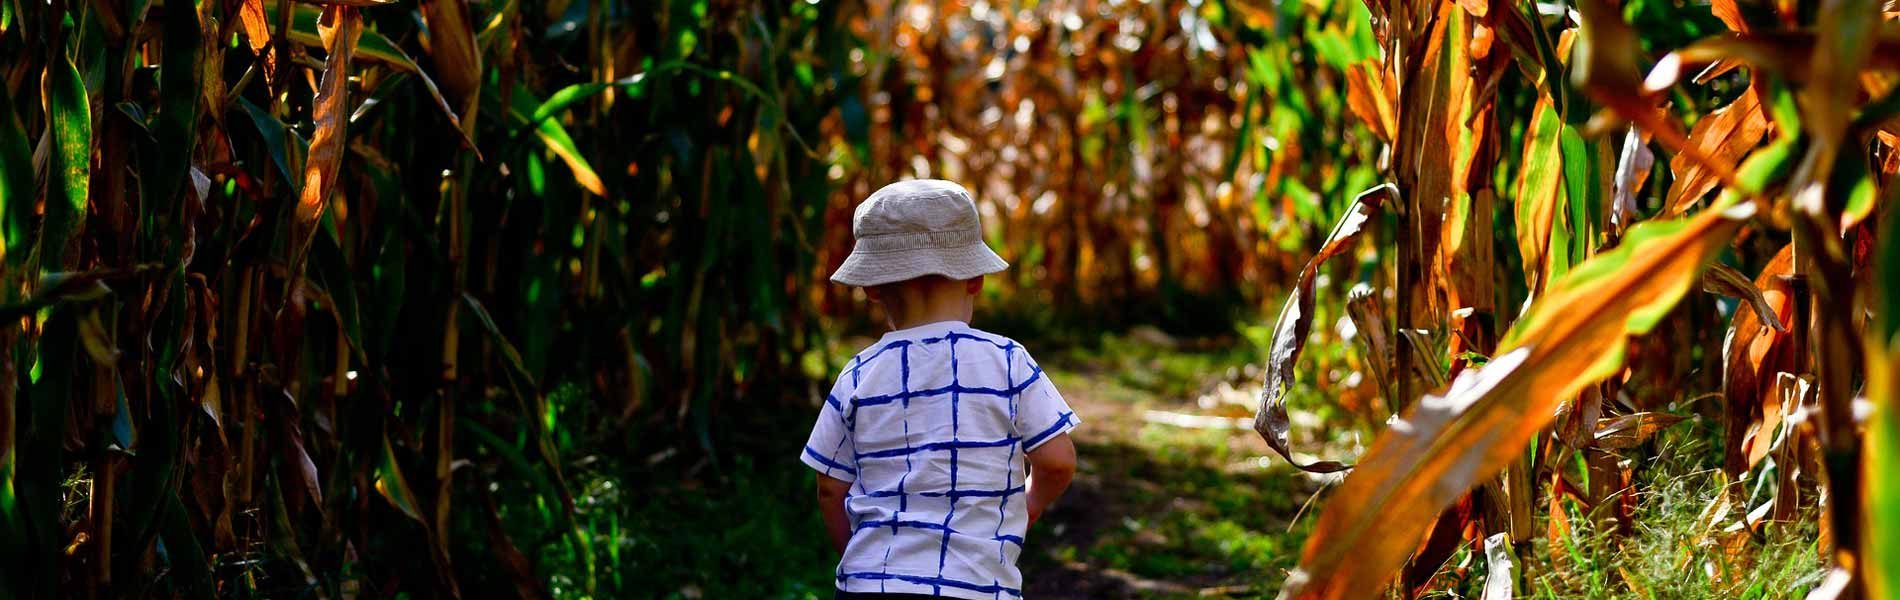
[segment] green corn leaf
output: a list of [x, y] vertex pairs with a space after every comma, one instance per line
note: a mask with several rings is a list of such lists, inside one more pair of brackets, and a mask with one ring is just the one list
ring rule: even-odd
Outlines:
[[[1597, 226], [1593, 208], [1600, 205], [1604, 196], [1594, 158], [1595, 144], [1585, 142], [1575, 127], [1565, 127], [1561, 137], [1564, 183], [1570, 239], [1568, 251], [1571, 264], [1581, 263], [1593, 250]], [[1562, 271], [1553, 274], [1553, 279], [1562, 276]]]
[[277, 167], [283, 180], [289, 185], [294, 197], [302, 184], [301, 178], [294, 175], [303, 172], [304, 164], [303, 160], [308, 151], [308, 145], [279, 119], [246, 99], [238, 99], [260, 134], [273, 162]]
[[1539, 293], [1554, 276], [1550, 267], [1556, 260], [1558, 218], [1563, 200], [1562, 188], [1564, 163], [1561, 149], [1564, 127], [1561, 116], [1554, 105], [1554, 95], [1540, 93], [1530, 122], [1524, 134], [1524, 151], [1516, 189], [1515, 212], [1517, 240], [1528, 286], [1533, 293]]
[[574, 104], [615, 87], [626, 88], [630, 94], [639, 90], [647, 78], [662, 73], [683, 68], [685, 63], [672, 62], [655, 67], [650, 70], [628, 76], [610, 83], [593, 82], [570, 85], [557, 91], [533, 110], [528, 119], [528, 125], [536, 125], [566, 110]]
[[377, 492], [387, 499], [396, 509], [413, 519], [426, 524], [427, 522], [421, 515], [419, 508], [420, 504], [404, 476], [387, 435], [382, 438], [381, 456], [376, 466], [374, 486]]
[[[600, 196], [607, 195], [603, 181], [580, 151], [559, 121], [548, 119], [535, 124], [535, 134], [542, 143], [565, 162], [573, 173], [578, 184], [590, 192]], [[527, 124], [540, 103], [526, 87], [518, 84], [510, 96], [509, 116], [521, 124]]]
[[1875, 260], [1873, 281], [1887, 283], [1875, 286], [1871, 307], [1875, 309], [1867, 338], [1865, 395], [1875, 408], [1866, 426], [1862, 471], [1865, 482], [1862, 531], [1868, 532], [1865, 548], [1865, 568], [1869, 598], [1891, 598], [1900, 593], [1900, 289], [1891, 282], [1900, 281], [1900, 213], [1890, 205], [1900, 200], [1900, 186], [1888, 186], [1885, 200], [1890, 206], [1885, 211], [1883, 228], [1877, 237], [1879, 250]]
[[43, 98], [54, 149], [49, 159], [49, 177], [45, 224], [42, 242], [42, 266], [48, 270], [62, 270], [65, 247], [70, 237], [77, 234], [85, 214], [88, 200], [92, 126], [88, 94], [78, 71], [69, 59], [47, 65], [42, 84]]
[[476, 317], [497, 347], [501, 350], [513, 373], [521, 379], [530, 390], [536, 388], [535, 377], [527, 368], [515, 345], [508, 340], [480, 301], [464, 291], [462, 299]]

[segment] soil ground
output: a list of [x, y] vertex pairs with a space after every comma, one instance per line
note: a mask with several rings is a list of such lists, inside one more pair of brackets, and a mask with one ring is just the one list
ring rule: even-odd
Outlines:
[[[1227, 350], [1182, 348], [1121, 340], [1113, 356], [1076, 352], [1043, 362], [1057, 386], [1084, 421], [1074, 434], [1079, 456], [1079, 472], [1069, 492], [1029, 534], [1023, 562], [1026, 598], [1100, 598], [1255, 597], [1275, 591], [1298, 559], [1299, 541], [1314, 515], [1304, 509], [1309, 498], [1323, 486], [1321, 480], [1289, 468], [1250, 427], [1251, 411], [1241, 403], [1258, 391]], [[1171, 421], [1200, 421], [1181, 426]]]

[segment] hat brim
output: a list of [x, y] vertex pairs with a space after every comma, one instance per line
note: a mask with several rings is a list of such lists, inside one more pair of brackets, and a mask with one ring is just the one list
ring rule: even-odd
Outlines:
[[1009, 264], [980, 241], [969, 245], [949, 248], [926, 248], [881, 252], [865, 252], [854, 250], [830, 278], [834, 282], [852, 286], [867, 287], [903, 281], [929, 275], [938, 275], [957, 280], [965, 280], [1005, 270]]

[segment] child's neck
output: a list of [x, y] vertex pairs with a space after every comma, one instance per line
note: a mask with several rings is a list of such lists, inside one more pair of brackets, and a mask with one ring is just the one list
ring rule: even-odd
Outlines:
[[899, 311], [904, 314], [887, 314], [887, 324], [894, 330], [902, 330], [934, 323], [949, 321], [970, 322], [973, 312], [972, 297], [965, 296], [961, 298], [953, 298], [943, 302], [929, 302], [910, 310]]

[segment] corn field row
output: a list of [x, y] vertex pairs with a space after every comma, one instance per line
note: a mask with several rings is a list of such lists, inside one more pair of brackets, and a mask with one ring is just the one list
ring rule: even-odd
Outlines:
[[[1819, 510], [1831, 573], [1817, 595], [1891, 597], [1900, 568], [1900, 228], [1891, 206], [1900, 165], [1900, 8], [1877, 0], [1541, 3], [1498, 0], [863, 2], [396, 0], [0, 1], [0, 314], [0, 596], [637, 596], [652, 592], [623, 581], [625, 532], [602, 502], [642, 502], [637, 489], [602, 496], [573, 475], [603, 460], [674, 456], [713, 471], [751, 449], [729, 419], [801, 408], [832, 355], [827, 328], [861, 314], [862, 301], [822, 277], [848, 252], [851, 204], [886, 181], [912, 175], [957, 178], [977, 193], [995, 245], [1017, 267], [994, 286], [999, 305], [1054, 304], [1090, 318], [1208, 328], [1277, 308], [1257, 429], [1291, 463], [1345, 476], [1325, 497], [1286, 596], [1359, 598], [1442, 588], [1441, 565], [1461, 545], [1523, 560], [1535, 538], [1564, 536], [1573, 511], [1625, 531], [1632, 527], [1630, 473], [1652, 435], [1696, 412], [1723, 423], [1727, 494], [1705, 542], [1724, 548], [1723, 579], [1745, 581], [1760, 533]], [[1314, 456], [1287, 403], [1330, 403], [1376, 439], [1362, 456]], [[1344, 358], [1301, 355], [1342, 319], [1361, 332]], [[1366, 372], [1357, 388], [1325, 374]]]

